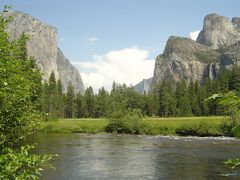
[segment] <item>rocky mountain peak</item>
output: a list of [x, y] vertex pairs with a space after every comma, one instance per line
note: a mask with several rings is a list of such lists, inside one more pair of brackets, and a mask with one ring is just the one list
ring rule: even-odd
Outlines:
[[76, 92], [83, 92], [84, 88], [82, 80], [79, 72], [62, 53], [57, 44], [57, 30], [56, 28], [41, 21], [27, 14], [22, 12], [14, 11], [11, 10], [4, 13], [5, 18], [10, 16], [13, 17], [13, 21], [9, 24], [8, 29], [11, 38], [14, 39], [19, 38], [23, 33], [27, 34], [30, 38], [27, 44], [27, 51], [28, 55], [34, 57], [36, 61], [37, 66], [39, 67], [43, 74], [43, 79], [47, 80], [52, 72], [54, 72], [56, 79], [61, 79], [63, 86], [63, 90], [66, 91], [69, 84], [72, 84]]
[[231, 20], [226, 17], [216, 14], [209, 14], [204, 18], [204, 22], [203, 29], [200, 33], [196, 41], [186, 38], [173, 36], [169, 37], [164, 50], [163, 54], [158, 55], [155, 62], [155, 67], [154, 74], [152, 82], [151, 87], [152, 88], [163, 80], [173, 80], [178, 81], [184, 79], [188, 81], [195, 81], [204, 82], [207, 78], [215, 79], [220, 69], [223, 68], [231, 69], [234, 64], [240, 65], [240, 18], [235, 17]]
[[200, 50], [204, 50], [208, 49], [207, 47], [201, 44], [197, 43], [189, 38], [174, 36], [170, 36], [166, 44], [165, 49], [163, 55], [168, 56], [174, 53], [174, 54], [178, 54], [182, 55], [187, 54], [191, 54], [196, 51]]
[[210, 14], [206, 16], [205, 16], [204, 20], [203, 29], [200, 33], [197, 39], [197, 42], [201, 43], [214, 49], [220, 48], [224, 45], [229, 45], [234, 43], [240, 40], [239, 22], [239, 18], [233, 18], [232, 21], [226, 17], [216, 14]]

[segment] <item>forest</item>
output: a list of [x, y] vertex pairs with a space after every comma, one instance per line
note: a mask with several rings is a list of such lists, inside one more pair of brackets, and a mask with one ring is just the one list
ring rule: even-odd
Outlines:
[[206, 102], [205, 99], [215, 94], [222, 93], [226, 93], [233, 90], [240, 91], [240, 68], [236, 66], [231, 70], [222, 69], [219, 72], [216, 80], [207, 79], [204, 83], [194, 82], [188, 82], [185, 80], [178, 82], [170, 81], [170, 80], [161, 82], [160, 84], [155, 86], [149, 94], [140, 94], [135, 91], [133, 87], [128, 87], [124, 84], [120, 84], [113, 82], [111, 91], [107, 92], [103, 87], [99, 89], [98, 93], [94, 93], [92, 86], [86, 88], [85, 93], [75, 92], [71, 85], [68, 86], [66, 93], [63, 93], [62, 85], [60, 80], [56, 80], [53, 71], [48, 81], [46, 81], [42, 84], [41, 97], [39, 101], [39, 109], [45, 120], [55, 120], [59, 118], [95, 118], [106, 117], [115, 111], [121, 110], [123, 111], [136, 109], [141, 110], [143, 116], [152, 117], [177, 117], [198, 116], [223, 115], [224, 113], [219, 105], [214, 101]]

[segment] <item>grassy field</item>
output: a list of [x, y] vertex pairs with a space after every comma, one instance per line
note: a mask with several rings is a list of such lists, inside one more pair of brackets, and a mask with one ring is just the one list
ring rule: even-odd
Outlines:
[[215, 116], [213, 117], [188, 117], [168, 118], [145, 118], [144, 121], [150, 125], [151, 129], [151, 134], [155, 135], [159, 134], [168, 135], [175, 135], [176, 133], [176, 129], [178, 129], [186, 126], [192, 128], [197, 126], [201, 126], [210, 131], [214, 135], [220, 134], [219, 130], [220, 128], [221, 123], [226, 121], [229, 119], [228, 118], [220, 116]]
[[[176, 129], [178, 129], [186, 126], [191, 128], [201, 126], [205, 130], [207, 129], [211, 135], [220, 135], [219, 129], [221, 123], [228, 120], [228, 118], [219, 116], [217, 117], [192, 117], [170, 118], [144, 118], [144, 122], [149, 125], [150, 129], [149, 134], [154, 135], [160, 134], [165, 135], [176, 135]], [[48, 132], [54, 132], [77, 133], [105, 133], [105, 127], [107, 126], [108, 122], [106, 119], [102, 118], [100, 119], [61, 119], [57, 121], [53, 122], [44, 122], [44, 127], [41, 131]]]
[[55, 132], [74, 133], [96, 133], [105, 132], [105, 128], [108, 123], [109, 122], [105, 119], [61, 119], [57, 121], [44, 122], [43, 124], [44, 128], [43, 127], [42, 131], [47, 132]]

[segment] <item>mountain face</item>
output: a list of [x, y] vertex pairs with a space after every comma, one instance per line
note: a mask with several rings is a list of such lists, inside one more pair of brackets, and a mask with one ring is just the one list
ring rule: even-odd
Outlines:
[[204, 22], [203, 29], [200, 33], [197, 39], [197, 42], [201, 43], [214, 49], [220, 48], [224, 45], [230, 45], [240, 40], [240, 18], [233, 18], [232, 21], [227, 18], [226, 17], [215, 14], [209, 14], [204, 18]]
[[152, 81], [152, 78], [148, 78], [150, 79], [143, 79], [143, 80], [133, 87], [135, 91], [139, 92], [140, 94], [144, 94], [144, 93], [148, 94], [150, 90], [150, 86]]
[[23, 33], [24, 33], [31, 37], [27, 43], [27, 51], [28, 55], [34, 57], [37, 65], [40, 69], [43, 74], [43, 79], [47, 80], [52, 72], [54, 71], [56, 79], [61, 79], [63, 86], [63, 91], [66, 92], [68, 84], [71, 84], [74, 88], [76, 92], [83, 92], [84, 88], [80, 73], [70, 62], [63, 54], [57, 45], [57, 29], [54, 27], [44, 23], [34, 18], [27, 14], [21, 12], [13, 11], [8, 11], [3, 15], [7, 17], [12, 16], [14, 20], [9, 24], [8, 29], [11, 38], [14, 39], [18, 38]]
[[225, 17], [215, 14], [210, 14], [205, 17], [204, 22], [203, 29], [200, 33], [196, 41], [186, 38], [171, 36], [168, 40], [164, 52], [156, 58], [154, 74], [153, 79], [151, 84], [151, 88], [153, 88], [155, 84], [159, 83], [163, 80], [173, 80], [178, 81], [182, 79], [189, 81], [195, 81], [204, 82], [207, 78], [215, 79], [220, 69], [223, 68], [231, 69], [234, 64], [239, 64], [240, 60], [240, 18], [233, 18], [232, 21]]

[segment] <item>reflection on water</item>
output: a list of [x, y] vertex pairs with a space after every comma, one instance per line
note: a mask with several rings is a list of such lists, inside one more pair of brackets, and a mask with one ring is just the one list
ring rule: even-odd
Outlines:
[[53, 180], [56, 179], [69, 180], [80, 179], [227, 179], [240, 179], [240, 172], [236, 170], [234, 171], [225, 167], [223, 161], [229, 158], [240, 158], [240, 141], [228, 138], [223, 139], [217, 138], [188, 138], [174, 137], [128, 136], [124, 135], [118, 136], [107, 135], [65, 134], [50, 134], [38, 134], [29, 141], [38, 143], [37, 149], [37, 153], [58, 153], [60, 156], [54, 163], [56, 170], [51, 170], [45, 171], [44, 178]]

